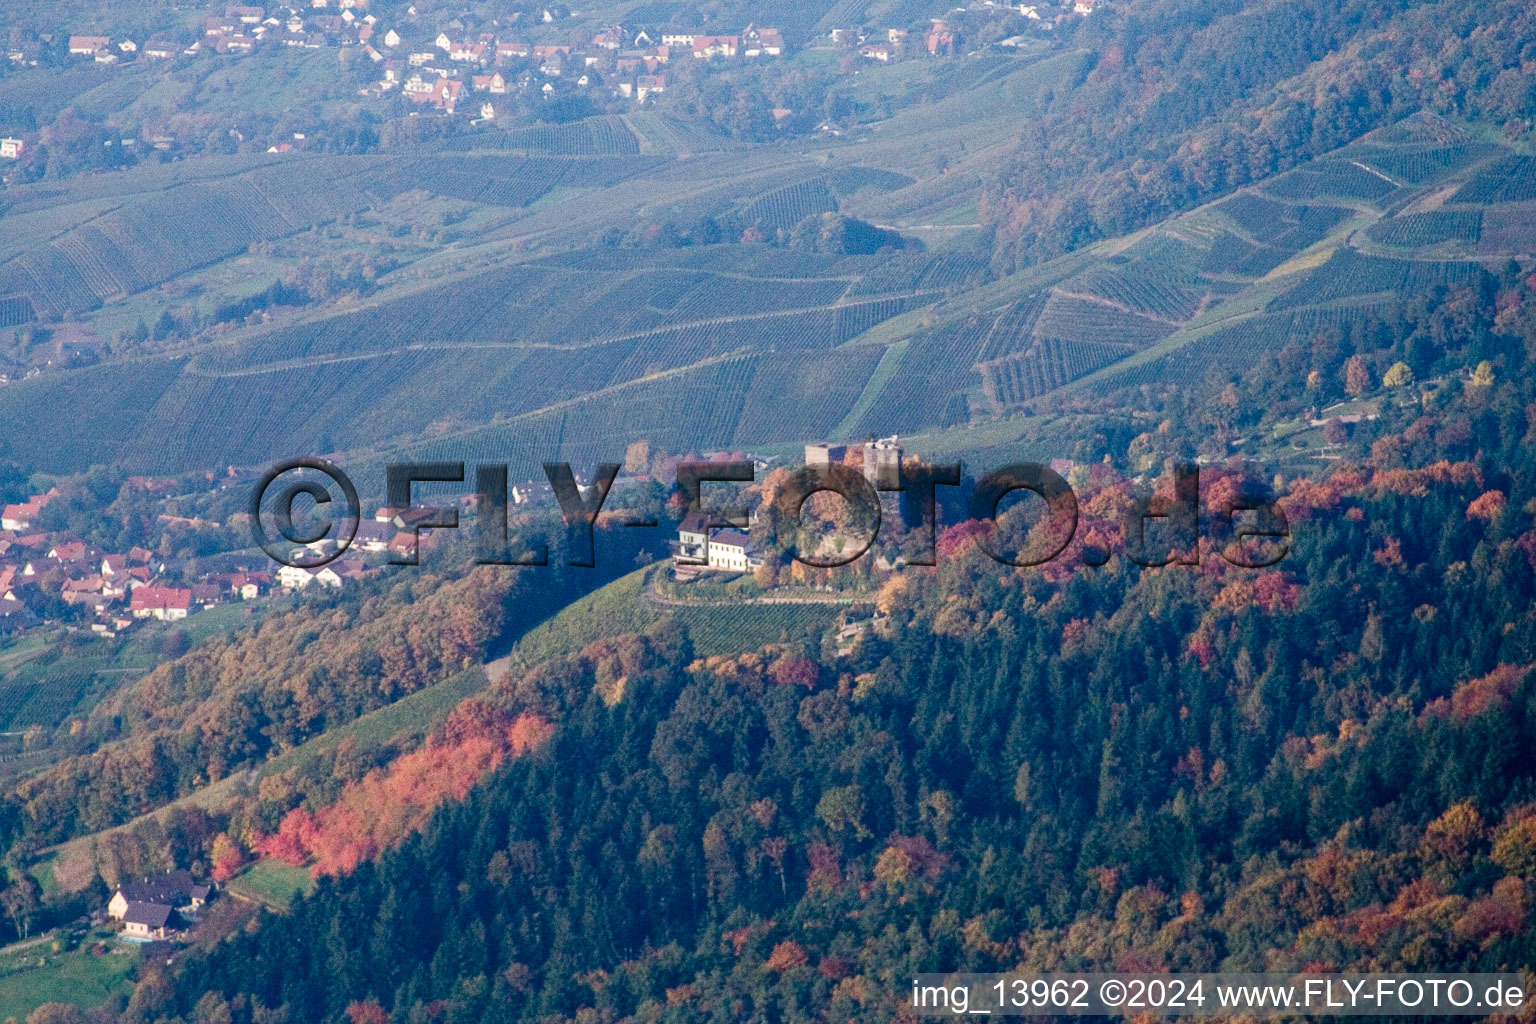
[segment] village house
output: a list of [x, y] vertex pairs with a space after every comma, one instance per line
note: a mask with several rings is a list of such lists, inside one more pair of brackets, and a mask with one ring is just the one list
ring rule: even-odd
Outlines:
[[110, 43], [110, 38], [102, 36], [89, 36], [82, 35], [69, 37], [68, 52], [72, 55], [95, 56], [107, 50]]
[[170, 59], [175, 57], [178, 49], [176, 44], [161, 40], [155, 40], [145, 44], [143, 51], [145, 56], [156, 59]]
[[739, 36], [695, 36], [692, 43], [693, 56], [698, 59], [707, 59], [717, 57], [736, 57], [739, 46]]
[[356, 579], [361, 573], [357, 567], [348, 563], [335, 563], [314, 569], [292, 566], [284, 566], [279, 570], [278, 579], [280, 586], [287, 590], [294, 591], [302, 590], [313, 584], [336, 589], [341, 589], [349, 579]]
[[259, 597], [265, 588], [271, 585], [271, 575], [264, 572], [234, 572], [216, 577], [217, 582], [227, 585], [230, 592], [243, 600], [253, 600]]
[[22, 139], [6, 137], [8, 138], [0, 138], [0, 158], [19, 159], [25, 150], [25, 145]]
[[353, 540], [354, 546], [365, 552], [378, 553], [385, 551], [397, 532], [391, 522], [370, 521], [358, 524]]
[[18, 531], [27, 529], [46, 506], [59, 493], [57, 488], [51, 488], [47, 493], [33, 496], [25, 503], [6, 505], [0, 512], [0, 529]]
[[473, 75], [471, 81], [473, 91], [482, 92], [489, 92], [493, 94], [504, 94], [508, 91], [506, 81], [503, 75], [498, 71], [488, 75]]
[[191, 602], [199, 608], [205, 610], [220, 605], [224, 603], [224, 590], [214, 583], [206, 582], [193, 584], [190, 588]]
[[188, 589], [144, 586], [133, 590], [130, 600], [130, 614], [135, 618], [153, 618], [163, 621], [175, 621], [186, 618], [191, 610], [192, 593]]
[[411, 98], [416, 102], [431, 102], [439, 109], [449, 114], [453, 114], [462, 85], [461, 81], [440, 77], [427, 94], [416, 94]]
[[89, 553], [84, 542], [76, 540], [55, 545], [48, 550], [47, 557], [61, 562], [78, 562], [86, 560]]
[[861, 56], [881, 62], [889, 62], [893, 55], [893, 49], [889, 44], [882, 43], [878, 44], [868, 44], [860, 48], [859, 52]]
[[662, 44], [671, 47], [692, 48], [696, 37], [695, 33], [664, 33], [662, 36]]
[[656, 75], [643, 75], [636, 78], [636, 91], [637, 99], [643, 103], [649, 94], [655, 93], [659, 94], [665, 92], [666, 80], [664, 76]]
[[781, 34], [776, 28], [765, 28], [759, 29], [750, 23], [742, 34], [741, 43], [742, 52], [746, 57], [769, 56], [783, 56], [784, 46]]

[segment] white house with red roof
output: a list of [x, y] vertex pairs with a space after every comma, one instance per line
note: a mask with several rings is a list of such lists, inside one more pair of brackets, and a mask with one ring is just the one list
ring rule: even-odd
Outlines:
[[143, 586], [133, 590], [130, 600], [130, 612], [134, 618], [153, 618], [164, 621], [174, 621], [186, 618], [191, 609], [192, 594], [189, 589]]

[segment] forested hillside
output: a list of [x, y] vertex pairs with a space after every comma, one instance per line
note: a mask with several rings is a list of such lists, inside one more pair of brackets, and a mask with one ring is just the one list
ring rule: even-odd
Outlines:
[[[527, 715], [554, 728], [395, 851], [329, 879], [287, 916], [140, 987], [126, 1019], [232, 1014], [236, 1020], [897, 1020], [907, 974], [924, 969], [1513, 970], [1531, 963], [1536, 763], [1527, 741], [1536, 711], [1536, 531], [1531, 527], [1536, 287], [1514, 274], [1394, 309], [1393, 330], [1315, 338], [1231, 384], [1231, 404], [1180, 408], [1181, 396], [1141, 395], [1173, 428], [1136, 439], [1136, 447], [1176, 457], [1180, 431], [1272, 424], [1310, 391], [1347, 389], [1404, 396], [1357, 426], [1332, 471], [1282, 483], [1293, 547], [1273, 569], [1236, 570], [1207, 548], [1200, 566], [1144, 570], [1118, 557], [1096, 569], [1069, 554], [1048, 571], [1002, 567], [971, 544], [972, 524], [952, 525], [940, 540], [940, 566], [881, 592], [891, 622], [839, 661], [792, 643], [734, 657], [697, 658], [676, 626], [591, 647], [507, 680], [483, 697], [502, 719]], [[1086, 535], [1114, 550], [1131, 483], [1106, 465], [1088, 483]], [[1207, 492], [1220, 491], [1228, 475], [1208, 470]]]
[[[315, 10], [72, 2], [0, 12], [0, 162], [0, 1022], [123, 1024], [806, 1024], [904, 1020], [907, 975], [952, 970], [1530, 971], [1536, 948], [1536, 8], [1524, 0], [1098, 0], [957, 7], [902, 0], [532, 5], [393, 0]], [[808, 567], [777, 543], [788, 480], [817, 441], [852, 474], [898, 446], [905, 465], [962, 463], [959, 485], [939, 487], [932, 544], [907, 496], [890, 498], [869, 554], [847, 566]], [[329, 457], [357, 482], [368, 532], [327, 576], [283, 573], [250, 543], [248, 485], [278, 459]], [[476, 565], [468, 500], [460, 533], [429, 527], [420, 566], [388, 565], [416, 528], [382, 487], [389, 462], [508, 463], [513, 538], [549, 535], [548, 566]], [[680, 572], [678, 464], [704, 457], [754, 466], [739, 562]], [[1049, 564], [1019, 568], [984, 552], [1048, 533], [1021, 494], [992, 522], [970, 505], [985, 474], [1025, 460], [1052, 464], [1076, 492], [1075, 533]], [[219, 886], [215, 899], [151, 944], [92, 917], [123, 883], [176, 868]], [[625, 463], [598, 523], [596, 568], [573, 566], [543, 464], [561, 459], [587, 481], [598, 464]], [[1144, 569], [1139, 508], [1200, 472], [1199, 534], [1167, 544], [1176, 564]], [[1281, 556], [1243, 568], [1228, 512], [1246, 503], [1284, 514]], [[837, 554], [871, 516], [818, 494], [795, 537]], [[469, 489], [419, 487], [406, 504], [467, 500]]]

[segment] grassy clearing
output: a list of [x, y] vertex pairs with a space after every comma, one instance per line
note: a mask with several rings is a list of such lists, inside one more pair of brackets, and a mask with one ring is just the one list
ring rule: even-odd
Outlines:
[[232, 632], [256, 624], [267, 605], [247, 602], [231, 602], [198, 613], [183, 620], [179, 627], [192, 644], [197, 644], [216, 634]]
[[18, 944], [0, 952], [0, 1020], [23, 1020], [40, 1005], [50, 1002], [68, 1003], [86, 1010], [100, 1006], [119, 993], [125, 993], [131, 987], [125, 976], [139, 959], [134, 948], [109, 940], [107, 953], [99, 956], [90, 953], [90, 946], [107, 935], [93, 932], [76, 950], [55, 953], [51, 940], [35, 944]]
[[229, 893], [251, 899], [278, 910], [287, 912], [296, 894], [308, 895], [314, 890], [315, 882], [307, 869], [272, 860], [264, 860], [254, 865], [228, 883], [226, 888]]

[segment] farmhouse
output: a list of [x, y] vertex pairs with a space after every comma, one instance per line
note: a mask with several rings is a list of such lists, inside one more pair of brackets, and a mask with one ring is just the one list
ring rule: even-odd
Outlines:
[[25, 145], [22, 139], [8, 138], [0, 138], [0, 158], [18, 159], [25, 149]]
[[107, 913], [110, 918], [122, 921], [125, 935], [136, 939], [155, 940], [165, 939], [171, 929], [178, 924], [177, 911], [193, 912], [201, 908], [211, 896], [211, 887], [197, 883], [190, 872], [182, 870], [145, 878], [138, 882], [128, 882], [119, 887], [107, 905]]
[[206, 903], [212, 892], [211, 886], [198, 883], [190, 871], [176, 870], [153, 876], [148, 876], [137, 882], [131, 881], [121, 884], [107, 905], [108, 916], [114, 919], [122, 919], [130, 905], [136, 903], [160, 904], [175, 909], [197, 910]]

